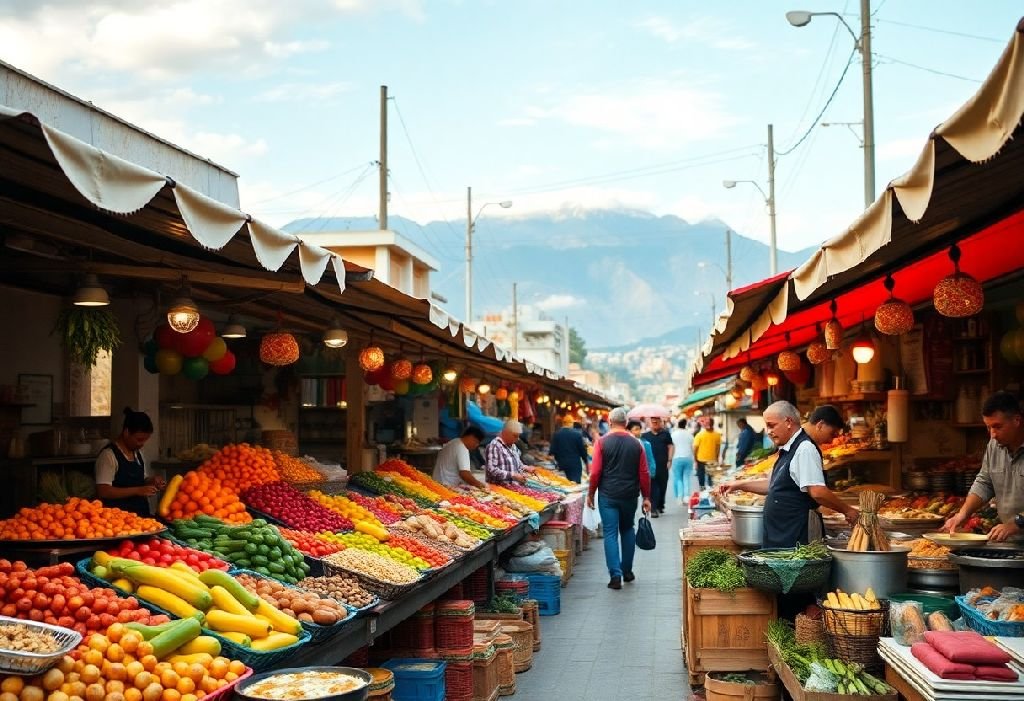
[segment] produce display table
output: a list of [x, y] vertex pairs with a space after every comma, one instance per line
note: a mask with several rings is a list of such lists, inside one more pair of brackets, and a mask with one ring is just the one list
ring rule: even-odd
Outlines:
[[901, 701], [928, 701], [924, 696], [910, 685], [890, 664], [885, 663], [885, 681], [898, 691]]
[[[768, 656], [773, 667], [790, 696], [795, 701], [851, 701], [855, 700], [884, 701], [899, 701], [899, 695], [895, 693], [882, 695], [874, 694], [866, 696], [860, 695], [855, 696], [832, 693], [809, 691], [803, 688], [796, 676], [786, 663], [782, 659], [776, 647], [769, 643], [767, 647]], [[889, 680], [887, 675], [887, 681], [895, 688], [899, 688]], [[915, 701], [921, 697], [914, 697]]]
[[[443, 570], [397, 600], [382, 603], [364, 616], [356, 619], [340, 630], [338, 634], [320, 643], [306, 645], [288, 657], [287, 667], [331, 665], [335, 665], [361, 647], [370, 644], [380, 635], [392, 629], [429, 603], [433, 601], [481, 567], [496, 561], [500, 555], [517, 544], [530, 531], [527, 522], [520, 522], [510, 530], [488, 541], [451, 566]], [[541, 524], [545, 523], [553, 518], [559, 507], [558, 503], [550, 505], [539, 514]]]

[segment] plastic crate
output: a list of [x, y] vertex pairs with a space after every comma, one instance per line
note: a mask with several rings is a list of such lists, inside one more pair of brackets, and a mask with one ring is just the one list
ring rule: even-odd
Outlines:
[[560, 613], [561, 578], [553, 575], [529, 574], [525, 577], [530, 581], [530, 592], [529, 597], [537, 601], [540, 615], [545, 616], [556, 615]]
[[394, 673], [395, 687], [392, 693], [392, 701], [445, 701], [445, 671], [446, 665], [444, 661], [420, 658], [395, 658], [387, 661], [380, 666]]
[[988, 619], [973, 606], [967, 603], [966, 598], [962, 595], [957, 595], [955, 599], [969, 628], [985, 636], [1024, 637], [1024, 622], [1001, 621]]

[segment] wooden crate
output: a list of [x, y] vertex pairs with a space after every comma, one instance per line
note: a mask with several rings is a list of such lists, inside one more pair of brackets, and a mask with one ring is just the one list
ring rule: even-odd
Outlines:
[[[685, 570], [688, 558], [697, 552], [709, 548], [719, 548], [739, 553], [743, 548], [738, 546], [727, 536], [715, 538], [704, 537], [692, 538], [685, 537], [682, 528], [679, 532], [681, 553], [681, 620], [685, 628], [688, 592], [689, 588], [685, 575]], [[685, 632], [684, 634], [683, 654], [685, 660]]]
[[684, 631], [686, 665], [690, 674], [691, 684], [701, 682], [705, 673], [754, 670], [769, 671], [769, 660], [764, 635], [769, 622], [777, 617], [776, 599], [772, 594], [749, 588], [736, 589], [732, 594], [710, 589], [689, 588]]
[[900, 701], [897, 693], [881, 695], [876, 694], [865, 696], [859, 695], [855, 696], [824, 692], [809, 691], [803, 688], [796, 676], [788, 665], [783, 662], [779, 653], [774, 645], [768, 644], [767, 650], [770, 661], [778, 677], [794, 701], [850, 701], [855, 698], [859, 701]]

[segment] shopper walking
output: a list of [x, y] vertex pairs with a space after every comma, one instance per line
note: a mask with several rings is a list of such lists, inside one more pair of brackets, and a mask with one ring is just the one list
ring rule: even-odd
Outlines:
[[753, 450], [757, 442], [757, 434], [744, 417], [737, 420], [737, 426], [740, 430], [737, 438], [735, 460], [735, 466], [742, 466], [748, 456]]
[[671, 476], [674, 495], [679, 506], [684, 505], [684, 500], [689, 498], [689, 485], [690, 477], [694, 470], [694, 454], [693, 450], [694, 436], [688, 428], [686, 419], [680, 419], [671, 433], [674, 451], [671, 467]]
[[635, 578], [633, 567], [635, 548], [634, 522], [638, 496], [643, 495], [642, 509], [645, 513], [651, 510], [650, 492], [651, 484], [649, 469], [642, 444], [626, 430], [628, 409], [618, 406], [609, 413], [609, 432], [600, 438], [595, 446], [586, 505], [594, 509], [594, 494], [598, 492], [598, 509], [602, 524], [606, 564], [610, 577], [608, 588], [621, 589], [623, 581], [632, 582]]
[[696, 465], [696, 472], [699, 485], [701, 489], [712, 486], [712, 480], [707, 471], [709, 464], [718, 462], [721, 449], [721, 434], [715, 431], [713, 419], [694, 437], [694, 450]]
[[563, 471], [568, 479], [576, 483], [580, 483], [583, 470], [589, 458], [582, 431], [582, 425], [577, 431], [571, 416], [565, 415], [562, 419], [562, 427], [557, 430], [552, 437], [549, 452], [559, 469]]
[[642, 434], [642, 438], [650, 443], [655, 460], [655, 466], [652, 490], [652, 500], [653, 504], [652, 517], [657, 517], [665, 512], [665, 501], [667, 493], [669, 467], [674, 455], [674, 447], [672, 439], [668, 431], [664, 428], [662, 419], [657, 417], [650, 417], [650, 430]]

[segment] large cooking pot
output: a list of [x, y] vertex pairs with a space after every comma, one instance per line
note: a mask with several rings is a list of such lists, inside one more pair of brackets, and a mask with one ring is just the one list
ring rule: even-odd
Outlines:
[[749, 506], [735, 505], [730, 507], [731, 527], [731, 534], [733, 542], [741, 546], [752, 548], [761, 548], [763, 541], [763, 506]]
[[907, 581], [910, 590], [937, 591], [957, 593], [959, 585], [958, 569], [934, 569], [908, 568]]
[[864, 592], [868, 587], [872, 588], [878, 598], [887, 598], [889, 594], [907, 591], [907, 554], [910, 549], [906, 547], [895, 546], [890, 551], [852, 551], [828, 546], [833, 558], [831, 573], [831, 588], [851, 592]]
[[959, 588], [961, 595], [972, 589], [990, 586], [999, 589], [1010, 586], [1020, 586], [1024, 579], [1024, 551], [1003, 546], [962, 550], [956, 551], [949, 556], [950, 560], [959, 565]]
[[365, 683], [359, 688], [339, 695], [312, 697], [302, 697], [302, 699], [316, 699], [316, 701], [365, 701], [368, 697], [370, 684], [374, 678], [367, 672], [359, 668], [347, 667], [314, 666], [301, 668], [287, 668], [255, 675], [241, 682], [236, 688], [234, 693], [238, 698], [260, 701], [260, 697], [250, 696], [245, 692], [255, 684], [268, 678], [280, 675], [307, 672], [321, 672], [342, 673], [358, 679]]

